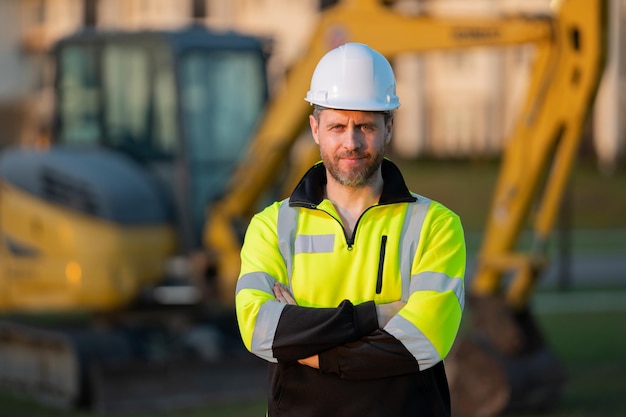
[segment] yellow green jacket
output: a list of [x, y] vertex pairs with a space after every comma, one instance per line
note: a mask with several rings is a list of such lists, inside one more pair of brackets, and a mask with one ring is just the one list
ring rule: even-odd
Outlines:
[[[253, 353], [270, 362], [269, 416], [392, 415], [450, 415], [449, 395], [442, 361], [451, 349], [460, 324], [464, 303], [465, 241], [459, 217], [439, 203], [409, 192], [400, 172], [392, 162], [385, 159], [382, 166], [384, 185], [380, 201], [361, 215], [351, 236], [346, 235], [339, 216], [331, 202], [324, 198], [325, 168], [321, 162], [310, 169], [288, 199], [273, 204], [254, 217], [249, 225], [241, 255], [241, 270], [236, 292], [237, 316], [244, 345]], [[374, 304], [394, 302], [404, 300], [407, 305], [380, 330]], [[272, 288], [276, 280], [289, 287], [298, 305], [286, 305], [275, 301]], [[319, 354], [320, 370], [298, 364], [297, 360]]]

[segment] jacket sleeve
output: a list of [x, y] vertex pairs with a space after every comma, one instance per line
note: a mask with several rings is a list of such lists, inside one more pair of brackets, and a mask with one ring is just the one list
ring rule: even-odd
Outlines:
[[409, 297], [406, 306], [386, 324], [383, 330], [376, 331], [356, 341], [320, 353], [320, 370], [335, 373], [346, 379], [362, 379], [384, 377], [428, 369], [444, 359], [451, 348], [460, 325], [464, 302], [465, 243], [461, 223], [456, 215], [437, 203], [433, 204], [422, 229], [420, 240], [412, 265]]
[[343, 344], [358, 340], [378, 328], [375, 306], [373, 302], [366, 302], [355, 306], [347, 300], [335, 308], [315, 308], [286, 305], [276, 301], [273, 292], [273, 285], [277, 281], [287, 285], [288, 281], [285, 263], [280, 254], [276, 232], [276, 219], [279, 202], [254, 217], [248, 228], [241, 254], [242, 265], [236, 291], [236, 303], [237, 317], [244, 345], [254, 354], [271, 362], [302, 359]]
[[336, 374], [344, 379], [358, 380], [384, 378], [419, 372], [419, 366], [412, 354], [395, 338], [383, 330], [379, 329], [355, 342], [348, 343], [325, 351], [319, 354], [319, 363], [321, 372]]

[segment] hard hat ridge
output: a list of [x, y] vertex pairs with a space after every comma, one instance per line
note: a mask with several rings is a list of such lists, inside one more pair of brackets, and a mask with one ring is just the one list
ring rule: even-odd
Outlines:
[[395, 78], [391, 66], [385, 57], [365, 44], [357, 43], [347, 43], [328, 52], [318, 63], [311, 80], [311, 87], [304, 99], [312, 104], [335, 109], [371, 111], [390, 111], [400, 106], [396, 91]]

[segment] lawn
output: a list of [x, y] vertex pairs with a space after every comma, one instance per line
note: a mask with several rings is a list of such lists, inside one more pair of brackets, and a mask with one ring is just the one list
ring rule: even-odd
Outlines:
[[[411, 190], [417, 193], [441, 202], [459, 214], [464, 224], [465, 229], [471, 232], [483, 230], [488, 210], [490, 206], [499, 167], [498, 162], [485, 160], [475, 161], [449, 161], [427, 160], [412, 161], [397, 159], [393, 159], [400, 167]], [[571, 224], [574, 229], [626, 228], [626, 171], [622, 170], [611, 176], [602, 175], [596, 167], [594, 161], [588, 158], [581, 158], [577, 163], [570, 178], [569, 187], [565, 200], [571, 217]]]

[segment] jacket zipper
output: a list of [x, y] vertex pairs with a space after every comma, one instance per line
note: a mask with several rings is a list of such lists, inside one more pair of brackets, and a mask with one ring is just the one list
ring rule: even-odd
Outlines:
[[387, 236], [383, 235], [381, 239], [380, 253], [379, 256], [378, 270], [376, 286], [376, 294], [380, 294], [382, 292], [383, 276], [384, 266], [385, 254], [386, 250]]
[[[340, 219], [337, 218], [330, 213], [324, 210], [319, 209], [319, 208], [316, 204], [306, 203], [295, 204], [297, 206], [306, 207], [310, 209], [317, 210], [321, 210], [335, 220], [339, 224], [342, 229], [344, 237], [346, 241], [348, 251], [352, 251], [356, 235], [357, 228], [361, 219], [365, 213], [374, 207], [379, 207], [380, 205], [368, 207], [361, 215], [357, 220], [355, 224], [353, 232], [351, 236], [348, 236], [347, 232], [346, 232]], [[386, 236], [384, 236], [384, 240], [386, 243]]]
[[[355, 241], [357, 229], [361, 219], [362, 219], [366, 212], [373, 208], [378, 206], [371, 206], [367, 208], [366, 208], [357, 220], [354, 227], [352, 235], [348, 238], [344, 228], [344, 234], [346, 238], [347, 248], [350, 252], [352, 249]], [[342, 227], [343, 229], [343, 224]]]
[[[337, 218], [327, 211], [325, 210], [319, 209], [317, 205], [308, 203], [302, 203], [297, 206], [306, 207], [313, 210], [319, 210], [325, 213], [337, 222], [341, 228], [346, 242], [348, 251], [351, 251], [354, 241], [354, 232], [352, 237], [349, 237], [344, 228], [341, 220]], [[355, 233], [356, 231], [356, 225], [355, 227]], [[358, 220], [357, 223], [358, 225]]]

